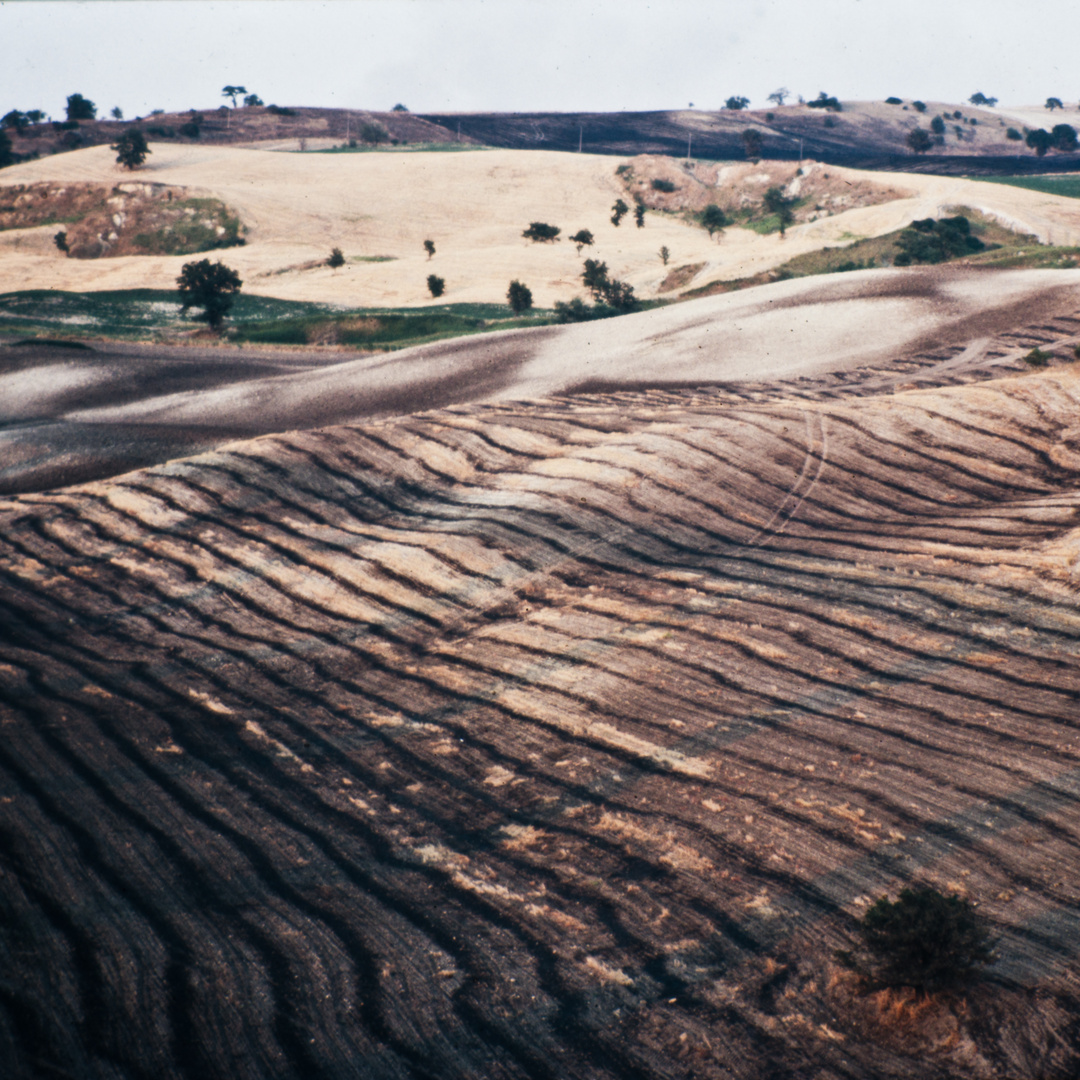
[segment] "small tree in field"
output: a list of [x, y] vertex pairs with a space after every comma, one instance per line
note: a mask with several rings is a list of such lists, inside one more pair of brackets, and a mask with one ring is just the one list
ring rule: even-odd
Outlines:
[[910, 149], [917, 153], [925, 153], [932, 147], [933, 141], [929, 133], [921, 128], [916, 128], [910, 132], [906, 138], [906, 142]]
[[427, 286], [432, 297], [437, 298], [441, 296], [445, 289], [445, 282], [443, 278], [432, 274], [427, 277]]
[[643, 228], [645, 224], [646, 205], [638, 200], [635, 205], [634, 213], [636, 226], [639, 228]]
[[327, 260], [327, 266], [333, 269], [336, 269], [344, 265], [346, 260], [340, 248], [334, 246], [330, 255]]
[[263, 100], [256, 94], [250, 94], [244, 97], [243, 101], [244, 107], [254, 107], [263, 106], [264, 104]]
[[147, 156], [151, 152], [141, 131], [135, 128], [129, 128], [121, 134], [116, 144], [112, 144], [111, 149], [117, 151], [116, 162], [129, 170], [137, 169], [143, 165]]
[[664, 266], [668, 265], [670, 257], [670, 249], [665, 245], [660, 248], [659, 255]]
[[594, 237], [590, 230], [582, 229], [568, 239], [576, 245], [577, 254], [580, 255], [581, 251], [584, 246], [592, 246], [594, 242]]
[[116, 106], [112, 109], [110, 114], [114, 120], [120, 121], [124, 120], [122, 107]]
[[976, 978], [981, 968], [994, 961], [993, 943], [986, 923], [970, 902], [957, 896], [946, 896], [927, 886], [902, 889], [895, 903], [883, 896], [869, 908], [860, 925], [864, 958], [849, 951], [836, 954], [841, 963], [863, 975], [872, 989], [911, 986], [920, 994], [956, 988]]
[[1044, 129], [1036, 129], [1028, 132], [1025, 140], [1028, 147], [1035, 150], [1036, 154], [1041, 157], [1046, 155], [1047, 151], [1053, 146], [1053, 136]]
[[91, 120], [96, 119], [96, 104], [77, 93], [67, 96], [66, 113], [68, 121]]
[[532, 222], [528, 228], [522, 232], [522, 236], [533, 242], [549, 243], [558, 241], [561, 228], [542, 222]]
[[612, 205], [612, 212], [611, 223], [618, 228], [623, 217], [628, 213], [629, 209], [628, 205], [620, 198]]
[[794, 221], [793, 208], [795, 204], [795, 200], [784, 195], [782, 190], [778, 187], [771, 187], [765, 193], [763, 199], [764, 206], [771, 214], [775, 214], [779, 219], [779, 225], [780, 237], [785, 237], [786, 227]]
[[531, 291], [527, 286], [516, 280], [512, 280], [508, 288], [507, 299], [513, 311], [518, 314], [531, 308], [533, 303]]
[[744, 144], [745, 153], [747, 158], [752, 161], [756, 161], [761, 157], [762, 143], [762, 138], [760, 133], [756, 129], [748, 128], [743, 131], [741, 137]]
[[721, 232], [730, 223], [722, 209], [715, 204], [709, 204], [702, 212], [699, 217], [699, 222], [708, 232], [711, 239], [716, 232]]
[[210, 327], [216, 330], [220, 328], [243, 283], [237, 273], [219, 261], [212, 264], [209, 259], [184, 264], [177, 283], [184, 313], [191, 307], [203, 307], [203, 313], [195, 316], [197, 320], [207, 322]]
[[66, 254], [69, 250], [67, 242], [67, 234], [65, 230], [61, 230], [53, 236], [54, 243], [58, 250]]
[[429, 261], [434, 255], [436, 250], [434, 242], [427, 238], [423, 243], [424, 250], [426, 251]]

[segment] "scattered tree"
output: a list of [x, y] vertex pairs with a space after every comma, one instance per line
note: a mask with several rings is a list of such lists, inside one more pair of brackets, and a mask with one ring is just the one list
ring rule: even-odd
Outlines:
[[1023, 141], [1024, 136], [1015, 127], [1008, 127], [1005, 134], [1006, 139], [1013, 141]]
[[1056, 97], [1047, 97], [1044, 107], [1052, 112], [1055, 109], [1059, 109], [1064, 108], [1062, 101]]
[[429, 261], [434, 255], [436, 251], [434, 242], [427, 238], [423, 243], [424, 250], [426, 251]]
[[776, 215], [779, 220], [779, 228], [781, 239], [785, 236], [787, 226], [791, 224], [794, 220], [793, 208], [796, 200], [785, 195], [780, 187], [770, 187], [763, 196], [764, 207], [772, 214]]
[[981, 92], [977, 92], [968, 99], [970, 103], [976, 106], [993, 107], [997, 104], [998, 98], [986, 96]]
[[533, 303], [531, 291], [527, 286], [517, 280], [512, 280], [509, 286], [507, 296], [508, 301], [513, 311], [518, 314], [531, 308]]
[[252, 93], [245, 96], [243, 100], [244, 107], [254, 107], [263, 106], [264, 104], [263, 100], [256, 94]]
[[27, 111], [26, 115], [29, 121], [35, 125], [43, 121], [46, 117], [44, 112], [39, 109], [35, 109]]
[[917, 112], [921, 113], [925, 113], [927, 108], [926, 104], [920, 100], [912, 101], [912, 106]]
[[240, 86], [226, 85], [222, 91], [222, 96], [230, 98], [234, 109], [237, 107], [237, 97], [246, 94], [246, 87]]
[[584, 246], [592, 246], [594, 242], [594, 237], [590, 230], [582, 229], [569, 238], [570, 242], [575, 243], [577, 254], [580, 255], [581, 251]]
[[595, 300], [600, 300], [610, 284], [607, 265], [599, 260], [587, 259], [585, 263], [582, 278], [585, 287], [590, 290]]
[[1078, 146], [1077, 132], [1075, 128], [1068, 124], [1060, 124], [1054, 126], [1050, 133], [1055, 151], [1072, 152], [1077, 150]]
[[67, 96], [66, 113], [68, 121], [91, 120], [96, 119], [96, 104], [77, 93]]
[[730, 110], [739, 111], [747, 108], [751, 100], [744, 96], [731, 96], [726, 99], [724, 108]]
[[638, 200], [635, 204], [634, 214], [636, 226], [642, 229], [645, 225], [645, 219], [646, 207], [644, 203]]
[[558, 241], [561, 228], [542, 222], [532, 222], [528, 228], [522, 232], [522, 236], [533, 242], [549, 243]]
[[129, 170], [135, 170], [143, 165], [147, 156], [151, 153], [143, 133], [136, 128], [128, 128], [119, 137], [116, 143], [111, 145], [111, 149], [117, 152], [116, 162]]
[[116, 106], [112, 109], [110, 114], [114, 120], [122, 121], [124, 117], [122, 107]]
[[933, 118], [930, 125], [931, 131], [936, 135], [942, 136], [945, 132], [946, 127], [944, 119], [940, 115]]
[[871, 989], [911, 986], [920, 994], [962, 986], [977, 977], [980, 970], [995, 959], [989, 928], [969, 900], [954, 896], [946, 896], [927, 886], [902, 889], [895, 903], [883, 896], [868, 909], [859, 926], [862, 948], [869, 955], [865, 959], [849, 951], [837, 953], [838, 960], [866, 977]]
[[752, 161], [756, 161], [761, 157], [762, 143], [762, 138], [760, 133], [756, 129], [748, 128], [742, 132], [741, 137], [744, 144], [744, 149], [747, 159]]
[[913, 263], [939, 263], [984, 249], [984, 243], [971, 233], [970, 222], [963, 214], [937, 220], [931, 218], [916, 220], [902, 232], [897, 241], [900, 250], [894, 259], [894, 265], [903, 266]]
[[370, 122], [366, 122], [360, 126], [359, 136], [364, 142], [376, 145], [390, 141], [390, 134], [381, 124]]
[[191, 307], [203, 307], [203, 313], [194, 317], [200, 321], [204, 321], [215, 330], [220, 328], [243, 283], [236, 272], [219, 261], [212, 264], [209, 259], [184, 264], [177, 283], [184, 313]]
[[711, 240], [715, 232], [721, 232], [729, 224], [729, 220], [722, 209], [715, 204], [708, 204], [699, 216], [699, 222], [708, 232]]
[[391, 111], [398, 112], [409, 112], [408, 108], [404, 104], [398, 103], [393, 106]]
[[785, 86], [768, 95], [767, 100], [774, 103], [779, 107], [783, 106], [786, 98], [790, 96], [790, 92]]
[[18, 161], [18, 156], [12, 152], [12, 144], [10, 139], [4, 130], [0, 129], [0, 169]]
[[621, 198], [616, 200], [612, 207], [612, 212], [611, 223], [617, 227], [620, 225], [621, 220], [630, 209], [627, 205]]
[[443, 294], [445, 287], [445, 282], [443, 278], [432, 274], [427, 277], [427, 286], [433, 298], [438, 298]]
[[1050, 354], [1044, 352], [1037, 347], [1035, 347], [1026, 354], [1023, 358], [1026, 363], [1032, 367], [1046, 367], [1050, 358]]
[[327, 260], [327, 266], [333, 269], [336, 269], [344, 265], [346, 260], [340, 248], [333, 247], [330, 255]]
[[1038, 157], [1044, 156], [1053, 145], [1054, 140], [1050, 133], [1043, 129], [1029, 130], [1026, 137], [1026, 145], [1035, 151]]
[[842, 111], [842, 105], [836, 97], [828, 95], [825, 91], [820, 91], [818, 97], [814, 100], [807, 103], [809, 108], [824, 109], [836, 112]]
[[61, 230], [54, 235], [53, 240], [57, 249], [66, 254], [69, 250], [67, 242], [67, 234], [65, 230]]
[[30, 123], [29, 115], [21, 111], [13, 109], [0, 118], [0, 128], [13, 129], [19, 132], [23, 131]]
[[669, 249], [666, 245], [661, 247], [659, 254], [660, 257], [664, 266], [668, 265], [671, 253]]
[[891, 96], [885, 99], [885, 103], [891, 105], [902, 105], [902, 98]]
[[650, 183], [653, 190], [659, 191], [665, 193], [672, 193], [677, 190], [677, 185], [672, 181], [661, 178], [653, 178]]
[[932, 147], [933, 141], [930, 135], [923, 129], [919, 128], [915, 128], [906, 136], [906, 142], [911, 150], [917, 153], [925, 153]]

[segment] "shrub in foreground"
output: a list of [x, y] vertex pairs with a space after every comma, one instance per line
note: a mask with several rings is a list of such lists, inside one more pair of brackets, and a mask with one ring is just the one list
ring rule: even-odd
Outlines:
[[517, 280], [512, 280], [508, 288], [507, 299], [513, 311], [518, 314], [531, 308], [533, 303], [531, 291], [527, 286]]

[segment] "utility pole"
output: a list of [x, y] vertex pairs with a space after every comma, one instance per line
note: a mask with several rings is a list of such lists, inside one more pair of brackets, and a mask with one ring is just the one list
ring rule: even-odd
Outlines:
[[579, 146], [578, 153], [582, 152], [583, 140], [583, 126], [579, 124]]
[[691, 149], [692, 133], [688, 133], [687, 163], [689, 163], [691, 159]]

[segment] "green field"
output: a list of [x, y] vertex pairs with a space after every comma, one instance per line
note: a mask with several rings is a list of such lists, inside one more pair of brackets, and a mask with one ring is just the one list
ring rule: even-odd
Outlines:
[[[292, 345], [339, 344], [368, 349], [393, 349], [464, 334], [539, 325], [554, 321], [554, 312], [542, 309], [517, 317], [506, 304], [451, 304], [421, 308], [343, 309], [329, 305], [239, 294], [226, 322], [226, 341]], [[85, 337], [168, 342], [180, 340], [205, 325], [181, 313], [176, 291], [143, 289], [105, 292], [73, 292], [34, 290], [0, 294], [0, 333], [57, 339]]]
[[1073, 198], [1080, 198], [1080, 174], [1067, 174], [1059, 176], [992, 176], [971, 178], [984, 182], [1003, 184]]

